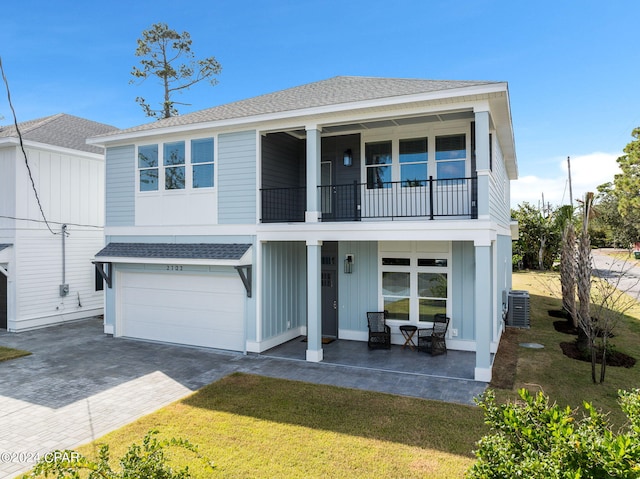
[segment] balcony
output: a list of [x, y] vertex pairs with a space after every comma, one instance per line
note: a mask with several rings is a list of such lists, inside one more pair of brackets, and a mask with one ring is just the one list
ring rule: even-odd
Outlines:
[[[319, 186], [318, 191], [323, 222], [374, 220], [394, 220], [406, 218], [421, 218], [426, 220], [443, 219], [477, 219], [477, 178], [434, 179], [431, 177], [427, 180], [393, 182], [359, 183]], [[306, 188], [302, 187], [293, 188], [271, 188], [262, 190], [262, 223], [293, 222], [305, 222]]]

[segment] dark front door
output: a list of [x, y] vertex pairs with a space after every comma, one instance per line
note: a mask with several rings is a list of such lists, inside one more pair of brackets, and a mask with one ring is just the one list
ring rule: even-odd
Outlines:
[[322, 333], [323, 337], [330, 337], [337, 338], [338, 327], [337, 306], [338, 295], [337, 294], [337, 285], [338, 273], [337, 266], [338, 242], [323, 242], [322, 251], [321, 286], [322, 304]]
[[0, 271], [0, 329], [7, 329], [7, 279], [5, 275]]

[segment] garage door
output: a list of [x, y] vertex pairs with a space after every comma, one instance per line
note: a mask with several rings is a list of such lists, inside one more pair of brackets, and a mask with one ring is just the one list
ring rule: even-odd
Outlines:
[[245, 292], [243, 284], [235, 271], [231, 270], [228, 274], [209, 274], [204, 275], [176, 273], [164, 274], [152, 273], [123, 273], [120, 282], [120, 307], [121, 315], [117, 335], [135, 338], [240, 351], [244, 350], [244, 302]]

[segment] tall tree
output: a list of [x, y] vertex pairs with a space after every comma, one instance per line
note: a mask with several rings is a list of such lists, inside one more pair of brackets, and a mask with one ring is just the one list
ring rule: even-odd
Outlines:
[[163, 98], [160, 109], [153, 109], [145, 98], [139, 97], [135, 98], [147, 116], [160, 119], [178, 115], [177, 105], [187, 105], [172, 100], [172, 95], [177, 92], [181, 92], [202, 81], [207, 81], [212, 85], [218, 84], [215, 76], [221, 72], [222, 67], [213, 56], [197, 60], [191, 49], [192, 40], [188, 32], [179, 33], [164, 23], [156, 23], [149, 29], [142, 32], [142, 38], [138, 39], [135, 55], [140, 57], [140, 68], [134, 66], [130, 74], [135, 78], [129, 83], [142, 82], [150, 77], [158, 78], [163, 88]]
[[518, 221], [520, 234], [513, 248], [514, 257], [522, 258], [524, 268], [539, 269], [550, 269], [558, 255], [561, 241], [561, 231], [555, 209], [550, 207], [544, 212], [527, 202], [518, 205], [518, 209], [512, 210], [512, 216]]
[[618, 208], [622, 217], [633, 216], [638, 217], [640, 209], [640, 127], [633, 129], [632, 136], [634, 140], [627, 144], [623, 151], [625, 154], [616, 160], [623, 173], [615, 175], [614, 180], [615, 194], [618, 200]]

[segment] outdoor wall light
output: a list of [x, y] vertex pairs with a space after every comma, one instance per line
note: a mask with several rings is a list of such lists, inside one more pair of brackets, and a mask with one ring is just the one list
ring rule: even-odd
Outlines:
[[353, 272], [354, 260], [354, 255], [352, 254], [346, 254], [344, 262], [344, 273], [346, 274], [350, 274]]
[[351, 167], [352, 165], [353, 159], [352, 150], [348, 149], [344, 151], [343, 158], [343, 163], [345, 167]]

